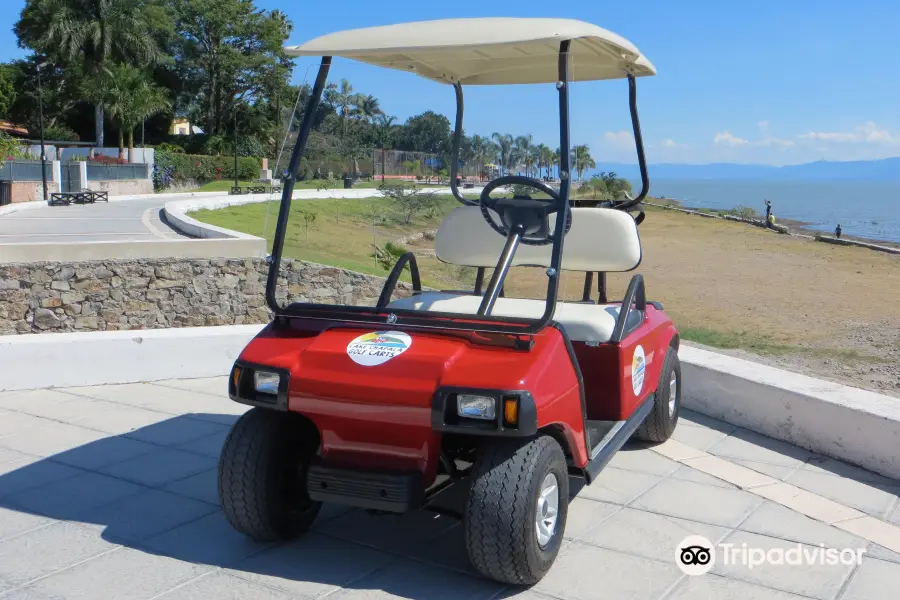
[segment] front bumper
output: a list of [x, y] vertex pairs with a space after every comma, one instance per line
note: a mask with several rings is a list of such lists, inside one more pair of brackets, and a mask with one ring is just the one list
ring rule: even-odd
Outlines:
[[362, 508], [402, 513], [421, 507], [424, 499], [424, 487], [422, 473], [418, 471], [399, 472], [327, 466], [321, 463], [314, 463], [309, 468], [307, 476], [307, 492], [313, 501], [329, 502]]

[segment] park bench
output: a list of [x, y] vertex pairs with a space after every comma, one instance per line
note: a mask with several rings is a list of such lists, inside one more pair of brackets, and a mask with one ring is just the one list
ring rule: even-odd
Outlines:
[[95, 191], [83, 189], [82, 190], [73, 192], [54, 192], [50, 194], [50, 205], [68, 205], [72, 203], [80, 204], [93, 203], [101, 200], [105, 202], [109, 201], [107, 191]]
[[250, 194], [259, 193], [276, 193], [282, 190], [281, 186], [252, 185], [250, 186], [233, 186], [229, 193], [232, 195]]

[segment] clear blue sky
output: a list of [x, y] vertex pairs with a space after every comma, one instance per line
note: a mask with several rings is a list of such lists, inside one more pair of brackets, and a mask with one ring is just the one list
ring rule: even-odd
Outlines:
[[[648, 156], [651, 162], [742, 162], [784, 164], [824, 159], [843, 160], [900, 156], [900, 3], [895, 0], [759, 0], [743, 3], [714, 0], [646, 0], [639, 2], [571, 1], [565, 5], [527, 0], [508, 5], [469, 0], [453, 2], [391, 1], [300, 2], [296, 0], [256, 0], [261, 8], [278, 8], [290, 15], [295, 27], [290, 43], [298, 43], [330, 31], [414, 20], [485, 16], [570, 17], [592, 22], [627, 37], [657, 66], [658, 76], [639, 80], [639, 104]], [[489, 135], [493, 132], [531, 133], [536, 141], [558, 146], [555, 93], [544, 87], [519, 86], [504, 88], [469, 88], [465, 132]], [[573, 142], [590, 144], [595, 160], [634, 162], [625, 82], [576, 83], [572, 94]], [[382, 70], [345, 61], [336, 61], [331, 80], [347, 77], [357, 91], [377, 95], [385, 111], [401, 120], [429, 108], [452, 117], [454, 106], [452, 89], [407, 74]], [[0, 23], [0, 61], [23, 55], [10, 31], [25, 0], [6, 0]], [[313, 61], [298, 59], [295, 80], [314, 78]]]

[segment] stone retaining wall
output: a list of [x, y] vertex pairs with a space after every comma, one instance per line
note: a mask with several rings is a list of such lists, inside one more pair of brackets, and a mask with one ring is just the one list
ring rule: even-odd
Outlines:
[[[73, 331], [138, 329], [259, 323], [268, 322], [271, 318], [263, 296], [268, 267], [263, 259], [144, 259], [140, 260], [111, 260], [63, 263], [0, 264], [0, 335], [9, 334]], [[310, 301], [325, 304], [375, 305], [385, 279], [331, 267], [286, 259], [283, 264], [284, 277], [279, 286], [282, 301]], [[407, 294], [410, 286], [400, 283], [397, 296]]]

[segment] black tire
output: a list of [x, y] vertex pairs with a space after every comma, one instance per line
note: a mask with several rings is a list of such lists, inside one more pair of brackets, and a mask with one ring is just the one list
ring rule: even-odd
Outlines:
[[[551, 437], [543, 435], [529, 440], [492, 440], [481, 451], [474, 465], [470, 490], [464, 516], [465, 537], [469, 558], [473, 566], [485, 577], [508, 584], [527, 585], [537, 583], [551, 567], [559, 551], [566, 523], [569, 496], [568, 475], [564, 454], [559, 444]], [[552, 537], [543, 547], [539, 544], [535, 522], [538, 497], [543, 481], [550, 472], [557, 478], [558, 496], [558, 509], [556, 525]]]
[[317, 441], [315, 435], [303, 420], [294, 415], [260, 408], [253, 408], [242, 416], [234, 425], [225, 442], [220, 456], [218, 474], [218, 488], [219, 498], [226, 518], [235, 529], [258, 541], [277, 541], [291, 539], [302, 533], [312, 524], [320, 509], [321, 503], [311, 501], [306, 490], [306, 475], [309, 459], [316, 450]]
[[[675, 428], [679, 416], [681, 405], [682, 382], [680, 362], [675, 348], [669, 347], [666, 355], [657, 390], [654, 395], [653, 407], [649, 415], [635, 433], [635, 437], [641, 440], [651, 442], [663, 442], [669, 439]], [[670, 411], [669, 404], [671, 388], [670, 384], [674, 372], [676, 386], [675, 395], [674, 410]]]

